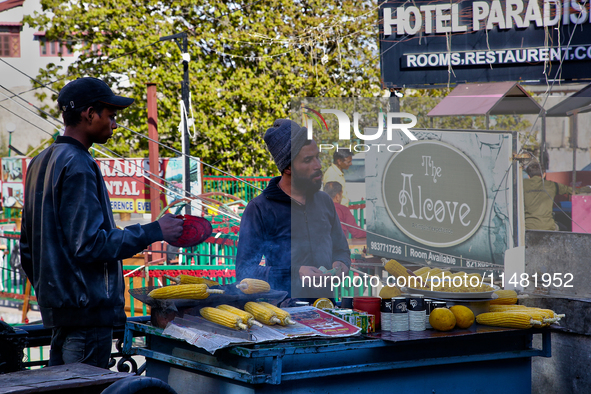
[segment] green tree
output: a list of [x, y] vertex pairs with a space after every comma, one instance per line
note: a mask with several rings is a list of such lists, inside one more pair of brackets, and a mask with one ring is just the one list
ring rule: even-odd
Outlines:
[[[54, 64], [40, 70], [37, 79], [57, 91], [68, 81], [80, 76], [99, 77], [116, 86], [119, 92], [136, 99], [136, 104], [122, 114], [118, 122], [147, 135], [146, 83], [158, 83], [158, 113], [160, 141], [181, 151], [179, 132], [181, 87], [183, 68], [180, 50], [173, 41], [158, 41], [162, 37], [186, 31], [189, 35], [190, 73], [190, 88], [196, 133], [192, 139], [191, 154], [237, 175], [262, 175], [276, 173], [276, 168], [264, 146], [263, 135], [275, 118], [288, 117], [290, 97], [326, 97], [373, 96], [379, 93], [379, 58], [377, 54], [377, 6], [376, 2], [340, 0], [328, 2], [318, 0], [206, 1], [104, 0], [80, 1], [41, 0], [43, 12], [25, 17], [25, 24], [46, 32], [47, 41], [60, 40], [79, 52], [80, 56], [67, 70]], [[106, 146], [126, 156], [147, 156], [147, 140], [121, 128]], [[49, 98], [55, 104], [56, 94], [40, 88], [39, 99]], [[173, 152], [160, 148], [161, 156], [174, 156]], [[53, 104], [48, 106], [57, 117], [58, 112]]]

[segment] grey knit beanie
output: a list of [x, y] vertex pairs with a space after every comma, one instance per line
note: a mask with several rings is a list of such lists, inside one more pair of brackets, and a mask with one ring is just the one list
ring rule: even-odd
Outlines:
[[264, 136], [264, 140], [280, 172], [281, 172], [291, 164], [291, 159], [298, 154], [307, 139], [307, 128], [301, 126], [297, 123], [288, 119], [277, 119], [273, 124], [273, 126], [267, 130]]

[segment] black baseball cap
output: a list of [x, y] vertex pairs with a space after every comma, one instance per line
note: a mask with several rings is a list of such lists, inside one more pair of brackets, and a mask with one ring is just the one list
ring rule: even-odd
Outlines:
[[57, 101], [60, 109], [63, 112], [77, 108], [83, 108], [97, 102], [103, 103], [118, 108], [125, 108], [131, 105], [134, 101], [134, 99], [115, 95], [107, 84], [103, 81], [99, 79], [90, 77], [83, 77], [70, 82], [63, 87], [59, 93]]

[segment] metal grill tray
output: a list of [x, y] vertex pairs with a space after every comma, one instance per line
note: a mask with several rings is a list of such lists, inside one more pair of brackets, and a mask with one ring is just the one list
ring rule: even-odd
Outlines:
[[181, 309], [210, 306], [216, 306], [222, 304], [228, 304], [242, 309], [245, 303], [251, 301], [264, 300], [275, 305], [284, 300], [288, 293], [285, 291], [272, 290], [265, 293], [245, 294], [236, 288], [236, 283], [222, 286], [212, 286], [211, 289], [221, 289], [226, 292], [223, 294], [211, 294], [208, 298], [199, 300], [189, 299], [166, 299], [160, 300], [147, 296], [154, 289], [159, 288], [159, 286], [154, 286], [132, 289], [129, 290], [129, 294], [136, 299], [148, 305], [153, 308], [172, 311], [178, 311]]

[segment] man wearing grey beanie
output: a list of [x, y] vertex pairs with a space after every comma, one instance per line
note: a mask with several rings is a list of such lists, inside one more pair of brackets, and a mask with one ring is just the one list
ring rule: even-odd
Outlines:
[[[320, 190], [322, 183], [322, 174], [318, 148], [315, 141], [307, 138], [307, 129], [288, 119], [277, 119], [265, 133], [264, 140], [281, 174], [271, 180], [264, 192], [249, 203], [242, 217], [236, 262], [236, 274], [239, 281], [245, 278], [257, 278], [269, 282], [272, 289], [287, 291], [293, 298], [314, 298], [330, 296], [330, 279], [327, 288], [310, 288], [301, 277], [320, 277], [325, 275], [321, 269], [323, 267], [340, 276], [350, 270], [350, 252], [331, 198]], [[264, 255], [265, 265], [260, 264]]]

